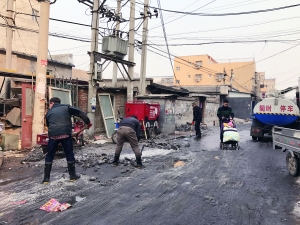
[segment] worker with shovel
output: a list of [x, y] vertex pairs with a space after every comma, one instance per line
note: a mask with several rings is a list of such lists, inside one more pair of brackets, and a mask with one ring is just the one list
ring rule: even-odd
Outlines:
[[49, 102], [49, 110], [46, 115], [46, 122], [48, 129], [49, 142], [48, 143], [48, 151], [45, 158], [44, 178], [43, 183], [46, 184], [49, 182], [53, 159], [59, 143], [63, 146], [66, 157], [70, 179], [72, 181], [79, 179], [80, 175], [76, 174], [75, 169], [75, 161], [73, 149], [72, 134], [72, 124], [71, 117], [76, 116], [80, 118], [87, 124], [87, 128], [90, 128], [92, 125], [89, 119], [84, 112], [77, 108], [73, 107], [69, 105], [61, 104], [61, 100], [56, 97], [52, 97]]
[[202, 111], [200, 107], [198, 106], [196, 102], [194, 102], [192, 103], [193, 111], [193, 118], [192, 125], [196, 125], [195, 126], [196, 135], [195, 140], [199, 140], [201, 139], [201, 135], [200, 124], [202, 120]]
[[141, 151], [140, 151], [138, 143], [140, 139], [141, 133], [141, 126], [136, 116], [132, 116], [124, 119], [120, 122], [120, 126], [117, 131], [117, 147], [116, 147], [114, 159], [113, 164], [114, 166], [118, 166], [119, 162], [119, 159], [122, 149], [123, 146], [126, 140], [129, 142], [135, 154], [136, 158], [136, 167], [139, 168], [143, 168], [141, 157]]

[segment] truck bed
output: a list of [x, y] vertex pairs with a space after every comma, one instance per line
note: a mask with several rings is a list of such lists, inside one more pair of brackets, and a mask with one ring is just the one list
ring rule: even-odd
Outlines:
[[300, 130], [291, 129], [287, 128], [279, 127], [274, 126], [273, 129], [272, 135], [273, 139], [273, 149], [274, 149], [277, 147], [275, 146], [280, 147], [284, 150], [289, 150], [292, 154], [296, 152], [296, 153], [300, 153]]

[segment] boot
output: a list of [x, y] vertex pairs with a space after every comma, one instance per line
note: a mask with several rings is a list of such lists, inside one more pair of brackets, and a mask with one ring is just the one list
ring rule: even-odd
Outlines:
[[115, 154], [113, 164], [113, 166], [118, 166], [119, 162], [119, 159], [120, 155]]
[[68, 169], [70, 177], [70, 182], [72, 182], [80, 178], [80, 175], [78, 174], [76, 174], [75, 167], [75, 162], [68, 162]]
[[48, 184], [50, 179], [50, 175], [52, 167], [52, 163], [45, 163], [44, 172], [44, 178], [42, 182], [44, 184]]
[[137, 166], [135, 167], [140, 168], [144, 168], [144, 166], [142, 164], [141, 156], [136, 156], [136, 160]]

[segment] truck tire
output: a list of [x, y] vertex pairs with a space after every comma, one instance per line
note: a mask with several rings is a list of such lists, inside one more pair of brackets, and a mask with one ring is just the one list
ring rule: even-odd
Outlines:
[[263, 141], [264, 137], [258, 137], [258, 141]]
[[295, 157], [292, 157], [292, 155], [289, 151], [286, 157], [286, 165], [290, 175], [294, 177], [298, 176], [300, 171], [300, 163], [298, 158], [295, 154]]
[[253, 136], [252, 135], [252, 140], [257, 140], [257, 137]]
[[112, 140], [114, 144], [117, 144], [117, 130], [115, 130], [112, 135]]

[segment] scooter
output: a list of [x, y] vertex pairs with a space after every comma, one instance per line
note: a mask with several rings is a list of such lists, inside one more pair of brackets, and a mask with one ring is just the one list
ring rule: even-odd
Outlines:
[[117, 144], [117, 131], [120, 125], [120, 122], [124, 119], [122, 118], [124, 117], [120, 116], [120, 112], [118, 110], [118, 116], [117, 121], [113, 124], [115, 124], [115, 127], [114, 131], [112, 135], [112, 139], [113, 143]]

